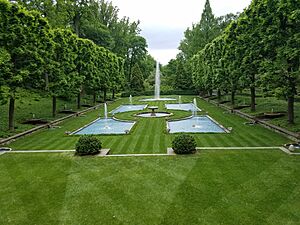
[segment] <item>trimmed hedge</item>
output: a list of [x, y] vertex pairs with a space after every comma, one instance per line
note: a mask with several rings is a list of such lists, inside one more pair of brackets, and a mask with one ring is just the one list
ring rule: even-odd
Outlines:
[[190, 135], [184, 134], [178, 135], [180, 136], [175, 137], [172, 143], [172, 147], [175, 153], [178, 154], [191, 154], [196, 152], [196, 142], [194, 137]]
[[75, 148], [77, 156], [78, 155], [91, 155], [98, 154], [100, 151], [102, 147], [102, 144], [100, 140], [96, 136], [90, 135], [83, 135], [85, 136], [81, 136], [76, 144]]

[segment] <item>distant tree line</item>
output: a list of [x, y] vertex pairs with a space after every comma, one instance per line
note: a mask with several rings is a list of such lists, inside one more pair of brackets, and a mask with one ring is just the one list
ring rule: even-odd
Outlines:
[[[52, 111], [54, 118], [56, 114], [56, 98], [60, 96], [77, 96], [78, 109], [80, 105], [80, 99], [83, 91], [94, 94], [94, 103], [98, 93], [103, 91], [104, 97], [108, 91], [114, 93], [126, 87], [135, 88], [129, 85], [132, 76], [137, 77], [132, 72], [134, 66], [139, 69], [137, 75], [150, 74], [154, 67], [154, 61], [145, 51], [146, 43], [144, 39], [138, 35], [138, 23], [129, 23], [129, 18], [120, 20], [114, 17], [109, 17], [101, 14], [107, 21], [106, 25], [100, 24], [99, 19], [90, 22], [84, 22], [89, 20], [88, 16], [95, 16], [89, 10], [102, 6], [95, 11], [99, 14], [101, 10], [111, 14], [116, 8], [103, 1], [98, 2], [70, 1], [24, 1], [10, 3], [5, 0], [0, 0], [0, 98], [2, 102], [9, 101], [9, 129], [14, 130], [14, 117], [16, 93], [19, 88], [27, 88], [41, 90], [52, 96]], [[111, 37], [113, 33], [109, 29], [113, 19], [117, 20], [116, 25], [112, 30], [120, 29], [120, 33], [116, 32], [121, 42], [123, 37], [128, 39], [126, 43], [122, 44]], [[101, 29], [107, 34], [107, 38], [100, 33]], [[128, 32], [127, 36], [122, 36], [122, 32]], [[139, 77], [142, 81], [145, 77]]]
[[270, 92], [278, 96], [283, 96], [287, 100], [288, 110], [288, 121], [294, 124], [294, 103], [297, 92], [297, 85], [300, 75], [300, 1], [294, 0], [279, 1], [275, 0], [253, 0], [250, 6], [235, 20], [226, 28], [224, 32], [205, 45], [205, 47], [192, 56], [192, 67], [193, 83], [198, 90], [206, 91], [211, 95], [213, 90], [217, 90], [219, 100], [222, 92], [231, 92], [231, 105], [235, 104], [234, 99], [236, 92], [245, 89], [250, 90], [251, 96], [251, 110], [255, 112], [256, 98], [256, 90], [258, 86], [265, 92]]

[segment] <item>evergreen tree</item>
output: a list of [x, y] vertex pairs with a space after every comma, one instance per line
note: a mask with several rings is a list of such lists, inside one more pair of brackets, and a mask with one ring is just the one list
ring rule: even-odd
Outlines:
[[133, 66], [131, 74], [130, 86], [130, 89], [134, 91], [142, 91], [144, 90], [143, 81], [143, 76], [138, 64], [137, 63]]
[[175, 82], [174, 87], [177, 89], [185, 90], [189, 90], [192, 89], [192, 83], [191, 74], [187, 72], [186, 68], [187, 66], [185, 65], [186, 63], [183, 56], [179, 54], [177, 57], [177, 61], [175, 77]]
[[200, 22], [192, 27], [192, 29], [188, 28], [185, 32], [185, 36], [183, 40], [181, 42], [179, 48], [183, 53], [185, 58], [188, 59], [192, 58], [197, 52], [204, 48], [205, 45], [211, 41], [217, 36], [221, 33], [220, 32], [218, 28], [218, 25], [217, 20], [213, 14], [212, 11], [209, 0], [206, 0], [205, 6], [202, 14]]

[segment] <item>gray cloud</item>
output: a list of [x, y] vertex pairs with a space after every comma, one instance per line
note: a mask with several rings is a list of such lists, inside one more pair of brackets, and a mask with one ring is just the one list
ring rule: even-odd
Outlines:
[[147, 28], [143, 28], [142, 31], [142, 36], [146, 38], [149, 48], [161, 50], [162, 49], [174, 49], [178, 48], [180, 42], [183, 38], [184, 34], [183, 33], [184, 28], [182, 29], [183, 28], [174, 29], [166, 27], [149, 27]]

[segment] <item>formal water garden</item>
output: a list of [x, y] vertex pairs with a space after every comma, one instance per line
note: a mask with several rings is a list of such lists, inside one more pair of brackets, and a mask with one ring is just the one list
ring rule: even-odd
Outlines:
[[179, 45], [177, 55], [167, 63], [162, 63], [151, 55], [150, 44], [141, 31], [142, 21], [133, 21], [128, 17], [122, 17], [114, 1], [56, 1], [52, 2], [38, 1], [27, 2], [0, 0], [0, 208], [0, 224], [92, 224], [271, 224], [298, 224], [300, 217], [299, 209], [300, 195], [300, 142], [299, 64], [300, 60], [299, 43], [299, 3], [295, 1], [254, 1], [240, 13], [231, 13], [221, 16], [214, 15], [209, 0], [205, 2], [201, 20], [187, 28]]

